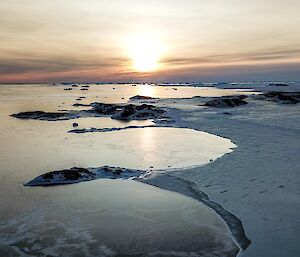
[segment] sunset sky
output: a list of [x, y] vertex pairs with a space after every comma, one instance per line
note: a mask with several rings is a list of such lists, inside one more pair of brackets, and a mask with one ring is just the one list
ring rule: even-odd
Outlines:
[[270, 80], [300, 80], [300, 0], [159, 0], [128, 0], [110, 0], [2, 0], [0, 6], [0, 82], [40, 82], [85, 81], [119, 82], [134, 81], [237, 81]]

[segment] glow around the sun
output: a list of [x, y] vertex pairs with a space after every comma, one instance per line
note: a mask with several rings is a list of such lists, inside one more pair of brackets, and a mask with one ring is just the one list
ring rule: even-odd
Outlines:
[[131, 37], [128, 41], [128, 54], [132, 62], [132, 68], [139, 72], [149, 72], [154, 71], [159, 68], [160, 64], [159, 65], [159, 60], [163, 51], [163, 47], [158, 37], [150, 34], [145, 33], [143, 34], [138, 34]]

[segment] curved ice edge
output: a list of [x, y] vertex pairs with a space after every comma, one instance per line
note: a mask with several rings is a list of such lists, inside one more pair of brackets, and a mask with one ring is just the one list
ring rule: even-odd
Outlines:
[[153, 176], [149, 176], [142, 179], [138, 179], [138, 181], [166, 190], [176, 192], [193, 198], [199, 201], [215, 211], [223, 220], [226, 224], [228, 228], [231, 233], [233, 239], [242, 252], [250, 245], [251, 241], [246, 237], [244, 229], [242, 223], [236, 216], [225, 209], [219, 204], [209, 199], [208, 195], [199, 189], [197, 184], [189, 180], [172, 175], [168, 174], [156, 174]]
[[241, 251], [246, 249], [251, 242], [246, 236], [242, 223], [235, 215], [226, 210], [219, 204], [210, 200], [207, 194], [199, 190], [197, 184], [189, 180], [172, 175], [166, 175], [163, 170], [157, 171], [153, 174], [152, 171], [129, 169], [117, 167], [102, 166], [98, 168], [78, 168], [74, 167], [70, 169], [50, 172], [43, 174], [24, 184], [24, 186], [28, 186], [32, 187], [37, 186], [53, 186], [71, 184], [100, 179], [130, 179], [157, 187], [162, 189], [179, 193], [195, 199], [199, 201], [215, 211], [226, 224], [231, 234], [233, 239]]
[[[72, 133], [81, 134], [85, 133], [102, 132], [109, 132], [125, 130], [130, 129], [151, 128], [168, 128], [185, 129], [189, 129], [193, 130], [207, 133], [216, 136], [229, 140], [234, 144], [237, 146], [230, 148], [232, 150], [237, 147], [238, 147], [235, 142], [219, 134], [215, 133], [213, 134], [207, 130], [204, 130], [200, 128], [193, 128], [179, 124], [176, 121], [172, 120], [168, 120], [168, 122], [163, 121], [159, 120], [154, 120], [155, 124], [151, 125], [138, 126], [137, 124], [136, 126], [116, 127], [96, 128], [92, 127], [88, 128], [78, 129], [69, 130], [68, 133]], [[165, 123], [170, 123], [168, 124]]]

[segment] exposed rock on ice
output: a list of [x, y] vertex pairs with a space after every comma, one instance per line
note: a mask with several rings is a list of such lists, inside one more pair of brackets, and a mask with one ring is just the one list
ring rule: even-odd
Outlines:
[[[90, 104], [86, 104], [76, 103], [72, 105], [75, 107], [87, 107], [92, 106]], [[78, 98], [77, 100], [79, 100]], [[81, 98], [80, 97], [80, 99], [81, 99]]]
[[118, 167], [114, 167], [104, 166], [97, 168], [82, 168], [74, 167], [69, 169], [49, 172], [35, 178], [24, 185], [27, 186], [46, 186], [67, 184], [71, 184], [98, 179], [105, 179], [103, 178], [112, 179], [130, 179], [141, 178], [147, 174], [146, 171], [122, 168]]
[[143, 120], [157, 118], [161, 116], [165, 111], [161, 108], [146, 104], [138, 105], [129, 104], [125, 105], [112, 104], [98, 103], [92, 103], [92, 109], [88, 111], [91, 112], [96, 112], [97, 114], [106, 115], [111, 115], [112, 120], [113, 119], [120, 120]]
[[270, 83], [269, 86], [290, 86], [288, 84], [282, 83]]
[[160, 108], [156, 107], [152, 105], [145, 104], [139, 105], [134, 105], [131, 104], [123, 106], [123, 107], [121, 111], [117, 112], [111, 116], [112, 119], [123, 120], [140, 120], [153, 119], [158, 117], [165, 112], [165, 111]]
[[148, 96], [137, 95], [132, 97], [128, 98], [131, 100], [151, 100], [156, 99], [156, 98]]
[[285, 104], [296, 104], [300, 102], [300, 92], [277, 92], [273, 91], [271, 92], [267, 92], [256, 96], [256, 99], [268, 100], [270, 101], [277, 102]]
[[41, 120], [50, 121], [65, 120], [77, 118], [80, 116], [79, 114], [67, 112], [58, 112], [60, 113], [53, 112], [35, 111], [31, 111], [29, 112], [23, 112], [10, 115], [13, 117], [21, 119], [30, 119]]
[[91, 104], [92, 108], [89, 112], [95, 112], [102, 115], [111, 115], [119, 111], [121, 111], [121, 107], [119, 105], [115, 104], [111, 104], [101, 103], [96, 102]]
[[144, 128], [155, 127], [159, 127], [155, 125], [147, 125], [145, 126], [128, 126], [124, 127], [102, 128], [92, 128], [74, 129], [67, 132], [70, 133], [74, 133], [81, 134], [85, 133], [102, 132], [108, 132], [124, 130], [129, 129]]
[[51, 121], [66, 120], [84, 117], [90, 117], [109, 116], [113, 119], [120, 120], [145, 120], [149, 119], [160, 118], [165, 111], [161, 108], [146, 104], [139, 105], [127, 104], [112, 104], [98, 103], [97, 102], [90, 104], [83, 104], [77, 103], [72, 106], [77, 107], [85, 107], [92, 106], [91, 110], [85, 110], [62, 112], [47, 112], [41, 111], [23, 112], [10, 115], [13, 117], [21, 119], [30, 119]]
[[204, 106], [221, 108], [234, 107], [235, 107], [248, 104], [247, 103], [244, 99], [248, 96], [241, 95], [237, 95], [239, 96], [232, 96], [220, 97], [209, 101], [204, 104]]

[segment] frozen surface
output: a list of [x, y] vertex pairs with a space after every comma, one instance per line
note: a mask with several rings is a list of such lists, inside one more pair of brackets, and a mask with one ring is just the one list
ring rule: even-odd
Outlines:
[[238, 249], [232, 240], [224, 223], [213, 211], [197, 201], [177, 193], [165, 191], [154, 187], [131, 181], [109, 180], [100, 180], [70, 186], [51, 188], [20, 188], [23, 200], [28, 201], [31, 197], [40, 203], [35, 206], [27, 209], [17, 216], [6, 220], [1, 219], [0, 228], [0, 255], [5, 257], [16, 256], [97, 256], [101, 257], [142, 256], [165, 256], [228, 257], [235, 256]]
[[[87, 91], [80, 91], [81, 87], [72, 88], [70, 91], [64, 91], [65, 88], [70, 88], [70, 86], [57, 84], [57, 85], [38, 84], [12, 85], [7, 85], [4, 84], [0, 85], [1, 97], [6, 98], [5, 101], [14, 100], [18, 100], [19, 104], [27, 100], [33, 100], [37, 103], [44, 100], [54, 102], [53, 109], [48, 107], [45, 111], [57, 110], [57, 101], [59, 101], [59, 107], [66, 109], [73, 109], [73, 103], [80, 103], [82, 104], [94, 102], [115, 103], [125, 103], [132, 97], [137, 95], [148, 96], [158, 98], [186, 98], [196, 96], [215, 97], [220, 96], [244, 94], [248, 94], [250, 92], [238, 89], [225, 90], [221, 88], [200, 86], [202, 87], [178, 86], [169, 86], [165, 87], [146, 84], [141, 84], [133, 86], [133, 84], [128, 84], [120, 85], [114, 84], [90, 85]], [[33, 110], [37, 110], [31, 101], [31, 102], [19, 109], [19, 112]], [[79, 101], [80, 97], [85, 97], [80, 100]], [[46, 93], [48, 97], [44, 97]]]
[[[54, 112], [74, 109], [74, 89], [65, 91], [63, 86], [48, 87], [41, 85], [21, 85], [17, 86], [0, 86], [0, 120], [1, 139], [0, 158], [1, 168], [0, 207], [0, 256], [30, 256], [34, 254], [44, 256], [60, 256], [62, 251], [68, 255], [95, 256], [134, 256], [216, 256], [235, 256], [239, 249], [234, 242], [227, 227], [221, 218], [206, 206], [190, 198], [136, 182], [99, 180], [78, 185], [50, 188], [33, 188], [23, 187], [23, 183], [48, 171], [66, 169], [72, 167], [99, 167], [105, 165], [133, 168], [142, 168], [148, 170], [171, 169], [205, 164], [230, 152], [236, 147], [230, 140], [192, 129], [162, 128], [136, 128], [117, 131], [112, 130], [105, 133], [75, 134], [68, 133], [73, 127], [73, 123], [77, 123], [79, 128], [119, 128], [131, 126], [148, 126], [153, 124], [152, 120], [122, 122], [102, 117], [86, 118], [54, 122], [48, 121], [14, 119], [10, 114], [25, 111], [34, 111], [43, 108], [44, 111]], [[98, 92], [88, 98], [87, 93], [93, 92], [92, 85], [89, 90], [79, 93], [87, 95], [80, 102], [89, 103], [93, 97], [97, 98]], [[75, 95], [79, 100], [80, 94]]]
[[[300, 228], [299, 218], [300, 214], [300, 179], [299, 175], [300, 167], [299, 157], [300, 153], [300, 104], [284, 104], [266, 101], [260, 101], [251, 99], [248, 105], [232, 108], [191, 108], [174, 111], [174, 118], [177, 126], [188, 127], [207, 131], [217, 135], [229, 138], [239, 146], [234, 152], [205, 166], [176, 172], [172, 174], [195, 182], [200, 190], [208, 194], [211, 200], [221, 204], [224, 208], [237, 216], [242, 222], [247, 235], [252, 241], [251, 245], [239, 256], [248, 257], [255, 257], [259, 256], [270, 257], [293, 257], [299, 255], [298, 241]], [[199, 99], [184, 100], [186, 105], [194, 106]], [[260, 87], [264, 90], [268, 90], [268, 86]], [[294, 90], [300, 91], [299, 87], [294, 86]]]
[[[294, 257], [299, 255], [298, 242], [300, 227], [300, 190], [299, 172], [300, 140], [300, 109], [299, 104], [285, 104], [276, 101], [260, 100], [255, 96], [246, 97], [247, 104], [234, 107], [223, 106], [219, 108], [202, 105], [216, 97], [232, 95], [250, 95], [255, 91], [283, 91], [287, 92], [300, 91], [298, 82], [289, 82], [285, 85], [275, 85], [271, 82], [253, 83], [217, 83], [215, 89], [212, 84], [154, 86], [144, 85], [92, 85], [83, 92], [80, 87], [66, 91], [67, 86], [58, 85], [49, 87], [44, 85], [0, 86], [1, 151], [0, 160], [1, 164], [0, 213], [1, 220], [5, 221], [1, 231], [10, 241], [8, 232], [23, 224], [31, 224], [29, 220], [38, 221], [37, 217], [46, 212], [55, 217], [44, 204], [50, 202], [58, 209], [58, 215], [62, 213], [58, 204], [62, 200], [64, 206], [74, 193], [65, 193], [81, 186], [89, 187], [93, 183], [104, 186], [108, 182], [103, 180], [68, 186], [52, 191], [48, 189], [25, 189], [21, 184], [47, 171], [78, 167], [98, 167], [104, 165], [140, 168], [144, 165], [144, 169], [184, 168], [170, 171], [167, 175], [183, 181], [191, 181], [199, 193], [204, 192], [211, 200], [205, 204], [209, 206], [212, 202], [218, 204], [225, 210], [241, 220], [247, 236], [252, 242], [246, 250], [239, 254], [243, 257]], [[34, 111], [43, 106], [43, 111], [74, 110], [73, 104], [77, 102], [88, 104], [92, 102], [125, 103], [134, 95], [152, 96], [159, 99], [149, 99], [154, 105], [167, 108], [168, 121], [155, 121], [157, 126], [166, 122], [171, 126], [183, 129], [146, 127], [154, 125], [152, 121], [138, 121], [126, 123], [105, 118], [89, 118], [55, 123], [39, 121], [24, 121], [7, 117], [12, 113], [24, 111]], [[199, 200], [189, 188], [180, 183], [172, 183], [163, 175], [152, 180], [151, 184], [182, 193]], [[199, 135], [205, 131], [219, 141], [207, 141], [212, 153], [220, 142], [222, 150], [214, 157], [208, 157], [204, 148], [196, 141], [192, 134]], [[78, 122], [78, 129], [95, 128], [99, 133], [72, 134], [66, 132], [72, 129], [72, 122]], [[172, 253], [168, 249], [175, 249], [173, 245], [165, 251], [163, 256], [194, 256], [179, 249]], [[109, 257], [116, 248], [98, 244]], [[223, 148], [225, 142], [239, 146], [232, 152], [229, 145]], [[103, 197], [97, 199], [111, 201], [103, 190]], [[32, 234], [21, 231], [18, 235], [25, 237]], [[26, 214], [32, 210], [34, 218], [27, 218]], [[169, 222], [171, 228], [174, 224], [169, 213]], [[199, 244], [197, 243], [182, 248], [189, 249]], [[162, 131], [174, 131], [163, 136]], [[185, 168], [196, 163], [196, 168]], [[142, 202], [148, 194], [142, 194]], [[120, 181], [120, 183], [135, 183], [128, 181]], [[172, 216], [179, 212], [173, 209]], [[220, 158], [227, 151], [231, 153]], [[135, 166], [137, 162], [142, 163], [139, 167]], [[129, 217], [137, 217], [135, 212]], [[135, 99], [142, 102], [146, 99]], [[152, 206], [163, 206], [156, 203]], [[162, 138], [170, 136], [166, 141]], [[212, 163], [209, 158], [216, 159]], [[113, 129], [125, 128], [118, 131]], [[137, 126], [142, 128], [131, 128]], [[56, 193], [63, 190], [61, 194]]]

